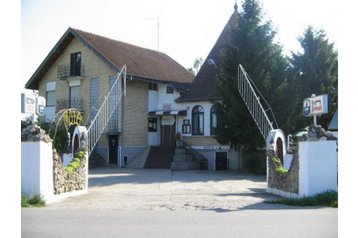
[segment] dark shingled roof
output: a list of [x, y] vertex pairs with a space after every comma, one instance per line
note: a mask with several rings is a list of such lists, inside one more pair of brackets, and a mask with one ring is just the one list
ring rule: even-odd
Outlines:
[[178, 63], [167, 55], [163, 53], [129, 44], [104, 37], [83, 31], [71, 28], [69, 28], [61, 38], [26, 84], [25, 88], [34, 89], [38, 89], [39, 82], [46, 72], [62, 53], [68, 44], [75, 38], [91, 49], [94, 53], [106, 62], [109, 66], [115, 70], [120, 70], [123, 65], [127, 64], [127, 75], [136, 79], [168, 83], [177, 88], [182, 89], [188, 88], [194, 77], [191, 73]]
[[178, 102], [199, 101], [205, 101], [215, 99], [219, 99], [220, 97], [219, 93], [216, 86], [216, 80], [218, 71], [217, 66], [219, 66], [221, 60], [220, 51], [229, 39], [230, 35], [230, 29], [236, 26], [238, 22], [238, 13], [236, 7], [234, 12], [231, 16], [215, 44], [200, 69], [188, 91], [184, 95], [177, 99]]

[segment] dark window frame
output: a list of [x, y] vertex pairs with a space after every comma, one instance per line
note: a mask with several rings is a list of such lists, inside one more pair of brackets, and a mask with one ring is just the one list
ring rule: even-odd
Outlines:
[[148, 86], [149, 90], [158, 91], [158, 87], [157, 83], [149, 83]]
[[204, 135], [204, 126], [205, 121], [204, 114], [204, 109], [202, 106], [198, 105], [197, 105], [192, 109], [192, 135]]
[[81, 76], [81, 61], [82, 55], [81, 57], [81, 52], [75, 52], [77, 53], [72, 53], [70, 57], [70, 76]]
[[182, 134], [190, 134], [191, 132], [191, 128], [190, 121], [189, 119], [185, 119], [183, 120], [182, 129]]
[[148, 120], [148, 132], [157, 132], [158, 130], [158, 118], [154, 117], [149, 117]]
[[[214, 129], [217, 128], [217, 115], [216, 115], [214, 106], [212, 106], [210, 112], [210, 131], [211, 135], [215, 135], [214, 133]], [[215, 125], [213, 125], [214, 119], [213, 121], [213, 117], [215, 117]]]
[[169, 94], [174, 94], [174, 88], [170, 86], [167, 86], [166, 89], [166, 93]]

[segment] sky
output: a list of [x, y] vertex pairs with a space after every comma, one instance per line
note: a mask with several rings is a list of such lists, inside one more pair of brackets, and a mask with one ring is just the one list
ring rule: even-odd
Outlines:
[[[205, 59], [234, 10], [235, 0], [182, 0], [178, 1], [170, 0], [103, 0], [99, 1], [91, 0], [21, 0], [21, 44], [22, 66], [22, 85], [24, 85], [64, 33], [70, 27], [82, 30], [154, 50], [158, 50], [167, 54], [186, 68], [192, 67], [195, 59], [200, 57]], [[283, 45], [285, 54], [290, 55], [290, 51], [297, 52], [300, 48], [297, 38], [303, 34], [305, 28], [310, 25], [317, 29], [324, 29], [330, 41], [334, 43], [338, 50], [338, 27], [336, 11], [336, 1], [324, 0], [261, 0], [265, 20], [271, 20], [274, 28], [277, 30], [276, 41]], [[242, 0], [238, 0], [239, 12], [241, 9]]]

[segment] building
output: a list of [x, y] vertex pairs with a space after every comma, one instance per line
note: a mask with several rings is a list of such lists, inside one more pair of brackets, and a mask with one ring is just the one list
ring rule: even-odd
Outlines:
[[170, 57], [163, 53], [143, 48], [76, 29], [69, 28], [64, 34], [26, 84], [25, 88], [39, 91], [39, 95], [46, 98], [46, 114], [43, 120], [51, 121], [56, 112], [64, 108], [78, 108], [86, 120], [90, 122], [114, 81], [117, 73], [123, 65], [127, 65], [127, 94], [122, 99], [111, 118], [96, 147], [96, 151], [105, 159], [107, 163], [123, 166], [125, 161], [129, 161], [134, 159], [149, 147], [160, 146], [175, 146], [177, 139], [181, 138], [185, 145], [199, 153], [207, 159], [208, 170], [241, 168], [240, 151], [231, 150], [227, 145], [218, 144], [211, 130], [216, 126], [216, 116], [211, 101], [220, 99], [215, 84], [217, 68], [216, 64], [220, 61], [220, 49], [225, 42], [229, 28], [236, 24], [237, 12], [237, 6], [235, 10], [195, 78], [192, 74]]

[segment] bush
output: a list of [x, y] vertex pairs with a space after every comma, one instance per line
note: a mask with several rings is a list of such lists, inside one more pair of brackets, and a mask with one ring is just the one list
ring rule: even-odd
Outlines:
[[35, 194], [37, 195], [33, 195], [31, 198], [25, 195], [22, 195], [21, 198], [21, 207], [42, 207], [46, 205], [46, 203], [45, 202], [40, 194]]

